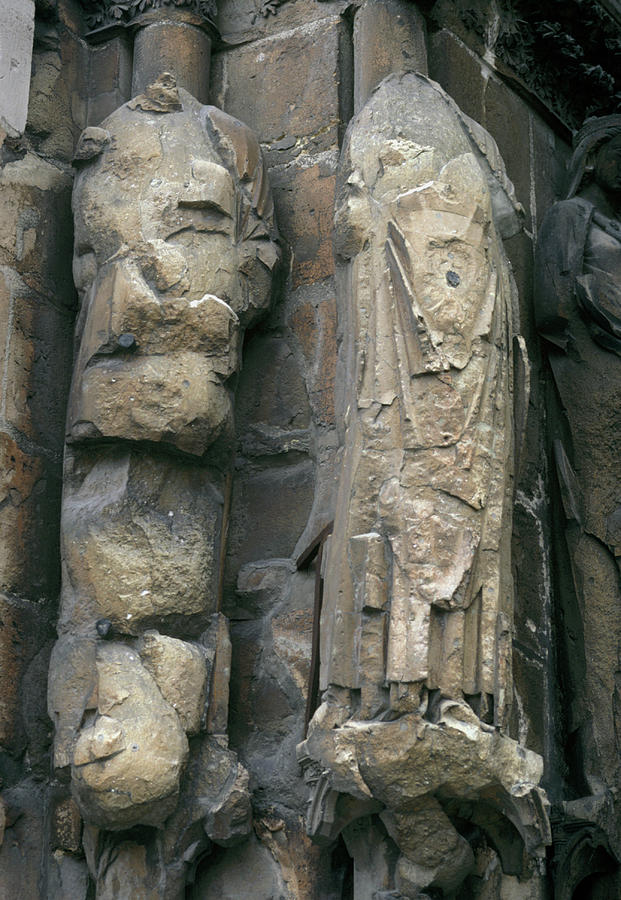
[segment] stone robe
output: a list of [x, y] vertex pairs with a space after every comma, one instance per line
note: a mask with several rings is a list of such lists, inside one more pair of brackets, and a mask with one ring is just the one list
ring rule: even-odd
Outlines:
[[335, 224], [343, 337], [342, 374], [345, 433], [336, 517], [326, 563], [322, 629], [322, 689], [332, 685], [360, 691], [359, 716], [370, 719], [389, 706], [396, 710], [412, 682], [459, 701], [467, 698], [480, 715], [502, 724], [511, 695], [511, 643], [513, 604], [510, 558], [514, 456], [514, 361], [516, 289], [500, 235], [516, 225], [516, 205], [495, 144], [482, 128], [464, 116], [438, 86], [423, 77], [411, 74], [386, 78], [350, 129], [343, 157]]

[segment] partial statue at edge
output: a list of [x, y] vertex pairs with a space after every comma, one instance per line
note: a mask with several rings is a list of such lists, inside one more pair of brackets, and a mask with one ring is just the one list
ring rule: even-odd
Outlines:
[[325, 694], [298, 754], [308, 773], [318, 764], [309, 824], [311, 834], [320, 839], [342, 832], [355, 860], [361, 830], [349, 824], [378, 813], [388, 846], [398, 847], [398, 861], [374, 862], [376, 891], [397, 889], [407, 899], [428, 888], [452, 898], [473, 867], [473, 849], [451, 824], [452, 803], [475, 799], [479, 783], [519, 831], [528, 854], [540, 858], [548, 836], [543, 794], [538, 789], [542, 760], [504, 735], [512, 696], [513, 592], [510, 553], [515, 455], [526, 407], [528, 366], [518, 332], [516, 287], [501, 239], [519, 231], [521, 212], [494, 141], [483, 128], [463, 114], [439, 86], [418, 74], [387, 77], [350, 126], [341, 158], [335, 219], [342, 356], [343, 455], [334, 527], [327, 552], [321, 636], [321, 686]]
[[540, 230], [536, 256], [535, 291], [537, 324], [547, 350], [558, 401], [555, 415], [549, 415], [560, 504], [556, 516], [565, 519], [564, 542], [557, 542], [557, 594], [561, 609], [560, 655], [564, 673], [569, 785], [574, 797], [570, 812], [587, 819], [596, 808], [608, 835], [618, 855], [621, 851], [620, 817], [611, 799], [621, 786], [621, 544], [621, 114], [589, 119], [575, 135], [567, 198], [551, 207]]

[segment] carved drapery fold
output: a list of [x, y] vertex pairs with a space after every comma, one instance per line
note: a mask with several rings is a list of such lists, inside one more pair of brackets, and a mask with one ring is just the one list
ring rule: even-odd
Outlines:
[[[322, 701], [297, 752], [312, 790], [307, 830], [320, 843], [342, 834], [358, 871], [365, 871], [364, 843], [373, 840], [381, 857], [365, 874], [378, 897], [396, 889], [403, 898], [416, 898], [427, 888], [442, 896], [456, 896], [473, 869], [475, 852], [458, 821], [475, 822], [498, 851], [504, 873], [538, 881], [550, 835], [545, 794], [538, 786], [544, 765], [540, 757], [506, 735], [512, 693], [513, 590], [510, 553], [515, 457], [526, 407], [528, 367], [517, 323], [517, 291], [502, 241], [519, 230], [521, 211], [493, 138], [463, 113], [440, 87], [423, 76], [411, 73], [386, 77], [350, 125], [341, 154], [334, 224], [340, 327], [342, 333], [340, 395], [342, 456], [334, 528], [327, 542], [321, 635]], [[508, 848], [512, 843], [521, 848], [516, 860]]]

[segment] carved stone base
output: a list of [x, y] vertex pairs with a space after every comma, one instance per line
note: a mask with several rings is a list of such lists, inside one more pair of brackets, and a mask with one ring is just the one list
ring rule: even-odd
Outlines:
[[[538, 787], [543, 765], [541, 757], [479, 721], [468, 705], [441, 700], [434, 723], [413, 712], [392, 721], [343, 721], [343, 708], [329, 700], [320, 707], [311, 724], [308, 739], [298, 746], [298, 756], [312, 789], [307, 821], [308, 834], [320, 843], [335, 840], [341, 831], [358, 869], [376, 873], [375, 894], [396, 889], [404, 898], [420, 898], [424, 889], [432, 889], [441, 896], [453, 897], [474, 868], [475, 858], [468, 837], [481, 832], [498, 853], [503, 873], [536, 882], [545, 869], [545, 848], [551, 841], [545, 793]], [[373, 817], [383, 832], [382, 840], [371, 841], [376, 856], [388, 845], [397, 848], [397, 860], [389, 863], [390, 851], [384, 851], [384, 862], [368, 858], [361, 835], [360, 821]]]

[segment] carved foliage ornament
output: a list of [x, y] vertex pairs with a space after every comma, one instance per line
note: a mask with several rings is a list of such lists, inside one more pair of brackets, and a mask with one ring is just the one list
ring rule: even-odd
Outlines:
[[587, 115], [618, 112], [621, 105], [618, 58], [621, 46], [616, 0], [549, 0], [545, 3], [535, 0], [504, 0], [493, 6], [494, 13], [490, 15], [491, 5], [477, 6], [467, 0], [461, 0], [457, 5], [461, 22], [494, 52], [498, 58], [512, 69], [541, 100], [571, 127], [577, 127]]
[[128, 25], [139, 15], [154, 9], [179, 8], [184, 8], [199, 15], [212, 25], [215, 21], [217, 13], [216, 0], [81, 0], [82, 4], [86, 11], [87, 24], [92, 29], [98, 29], [113, 25]]

